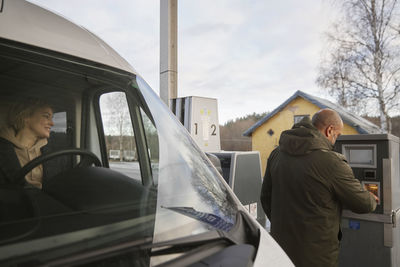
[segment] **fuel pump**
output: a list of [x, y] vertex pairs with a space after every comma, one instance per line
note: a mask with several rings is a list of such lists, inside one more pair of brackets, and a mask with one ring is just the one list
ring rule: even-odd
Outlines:
[[355, 176], [366, 189], [378, 196], [380, 200], [375, 211], [368, 214], [357, 214], [345, 209], [343, 209], [341, 227], [343, 235], [341, 242], [339, 258], [339, 266], [343, 267], [348, 266], [400, 266], [400, 228], [399, 224], [400, 208], [399, 142], [399, 138], [389, 134], [370, 134], [366, 135], [343, 135], [336, 141], [335, 150], [343, 154], [351, 167]]

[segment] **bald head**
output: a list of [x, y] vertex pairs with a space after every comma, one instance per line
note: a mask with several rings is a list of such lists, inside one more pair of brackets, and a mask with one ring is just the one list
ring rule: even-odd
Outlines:
[[343, 122], [339, 114], [335, 111], [331, 109], [320, 109], [312, 118], [312, 123], [326, 138], [330, 140], [332, 144], [334, 144], [338, 136], [340, 136], [343, 128]]
[[323, 130], [330, 125], [334, 126], [335, 127], [339, 126], [343, 124], [342, 120], [339, 114], [335, 111], [331, 109], [325, 108], [327, 109], [322, 109], [315, 113], [313, 117], [312, 118], [312, 123], [319, 131]]

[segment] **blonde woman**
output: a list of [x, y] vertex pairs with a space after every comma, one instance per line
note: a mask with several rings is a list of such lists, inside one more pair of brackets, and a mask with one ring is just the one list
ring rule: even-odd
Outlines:
[[[7, 125], [0, 130], [0, 183], [13, 183], [15, 178], [15, 174], [26, 164], [35, 158], [41, 155], [47, 144], [47, 140], [50, 136], [51, 127], [54, 125], [53, 119], [53, 111], [50, 105], [38, 99], [30, 99], [14, 104], [10, 109], [7, 118]], [[46, 163], [45, 166], [39, 165], [26, 175], [25, 179], [27, 183], [38, 188], [42, 188], [43, 177], [46, 170]]]

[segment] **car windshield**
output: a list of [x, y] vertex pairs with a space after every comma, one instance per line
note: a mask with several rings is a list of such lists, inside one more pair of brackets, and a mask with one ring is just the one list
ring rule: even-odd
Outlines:
[[[212, 229], [229, 230], [230, 226], [234, 224], [234, 219], [237, 211], [226, 188], [222, 183], [218, 173], [204, 154], [190, 137], [187, 131], [158, 98], [153, 91], [142, 79], [138, 77], [138, 85], [150, 108], [154, 115], [154, 120], [158, 131], [160, 150], [157, 207], [155, 233], [155, 240], [161, 241], [182, 236], [196, 234]], [[206, 214], [215, 215], [215, 219]]]
[[[0, 39], [0, 221], [0, 264], [4, 262], [13, 264], [56, 261], [55, 265], [62, 264], [57, 259], [94, 249], [104, 249], [109, 246], [126, 242], [135, 247], [140, 247], [133, 257], [137, 265], [147, 266], [151, 260], [156, 264], [163, 261], [162, 257], [151, 256], [151, 244], [183, 237], [198, 235], [216, 230], [229, 231], [235, 224], [237, 209], [236, 203], [219, 174], [205, 155], [197, 146], [185, 129], [142, 78], [133, 74], [77, 58]], [[18, 142], [28, 128], [37, 134], [34, 146], [25, 146]], [[17, 127], [12, 115], [19, 113], [23, 124]], [[34, 102], [41, 107], [25, 111]]]

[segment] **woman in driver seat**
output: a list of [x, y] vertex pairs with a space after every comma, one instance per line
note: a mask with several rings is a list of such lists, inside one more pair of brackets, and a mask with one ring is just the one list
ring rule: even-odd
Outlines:
[[[20, 183], [16, 179], [15, 175], [22, 167], [32, 160], [39, 156], [46, 151], [47, 140], [50, 136], [50, 132], [51, 128], [54, 124], [53, 119], [53, 111], [50, 105], [41, 100], [35, 99], [28, 99], [14, 104], [9, 110], [7, 118], [7, 125], [0, 130], [0, 184]], [[36, 167], [25, 176], [25, 182], [38, 188], [42, 188], [43, 177], [46, 176], [47, 163], [43, 163], [44, 166], [40, 165]]]

